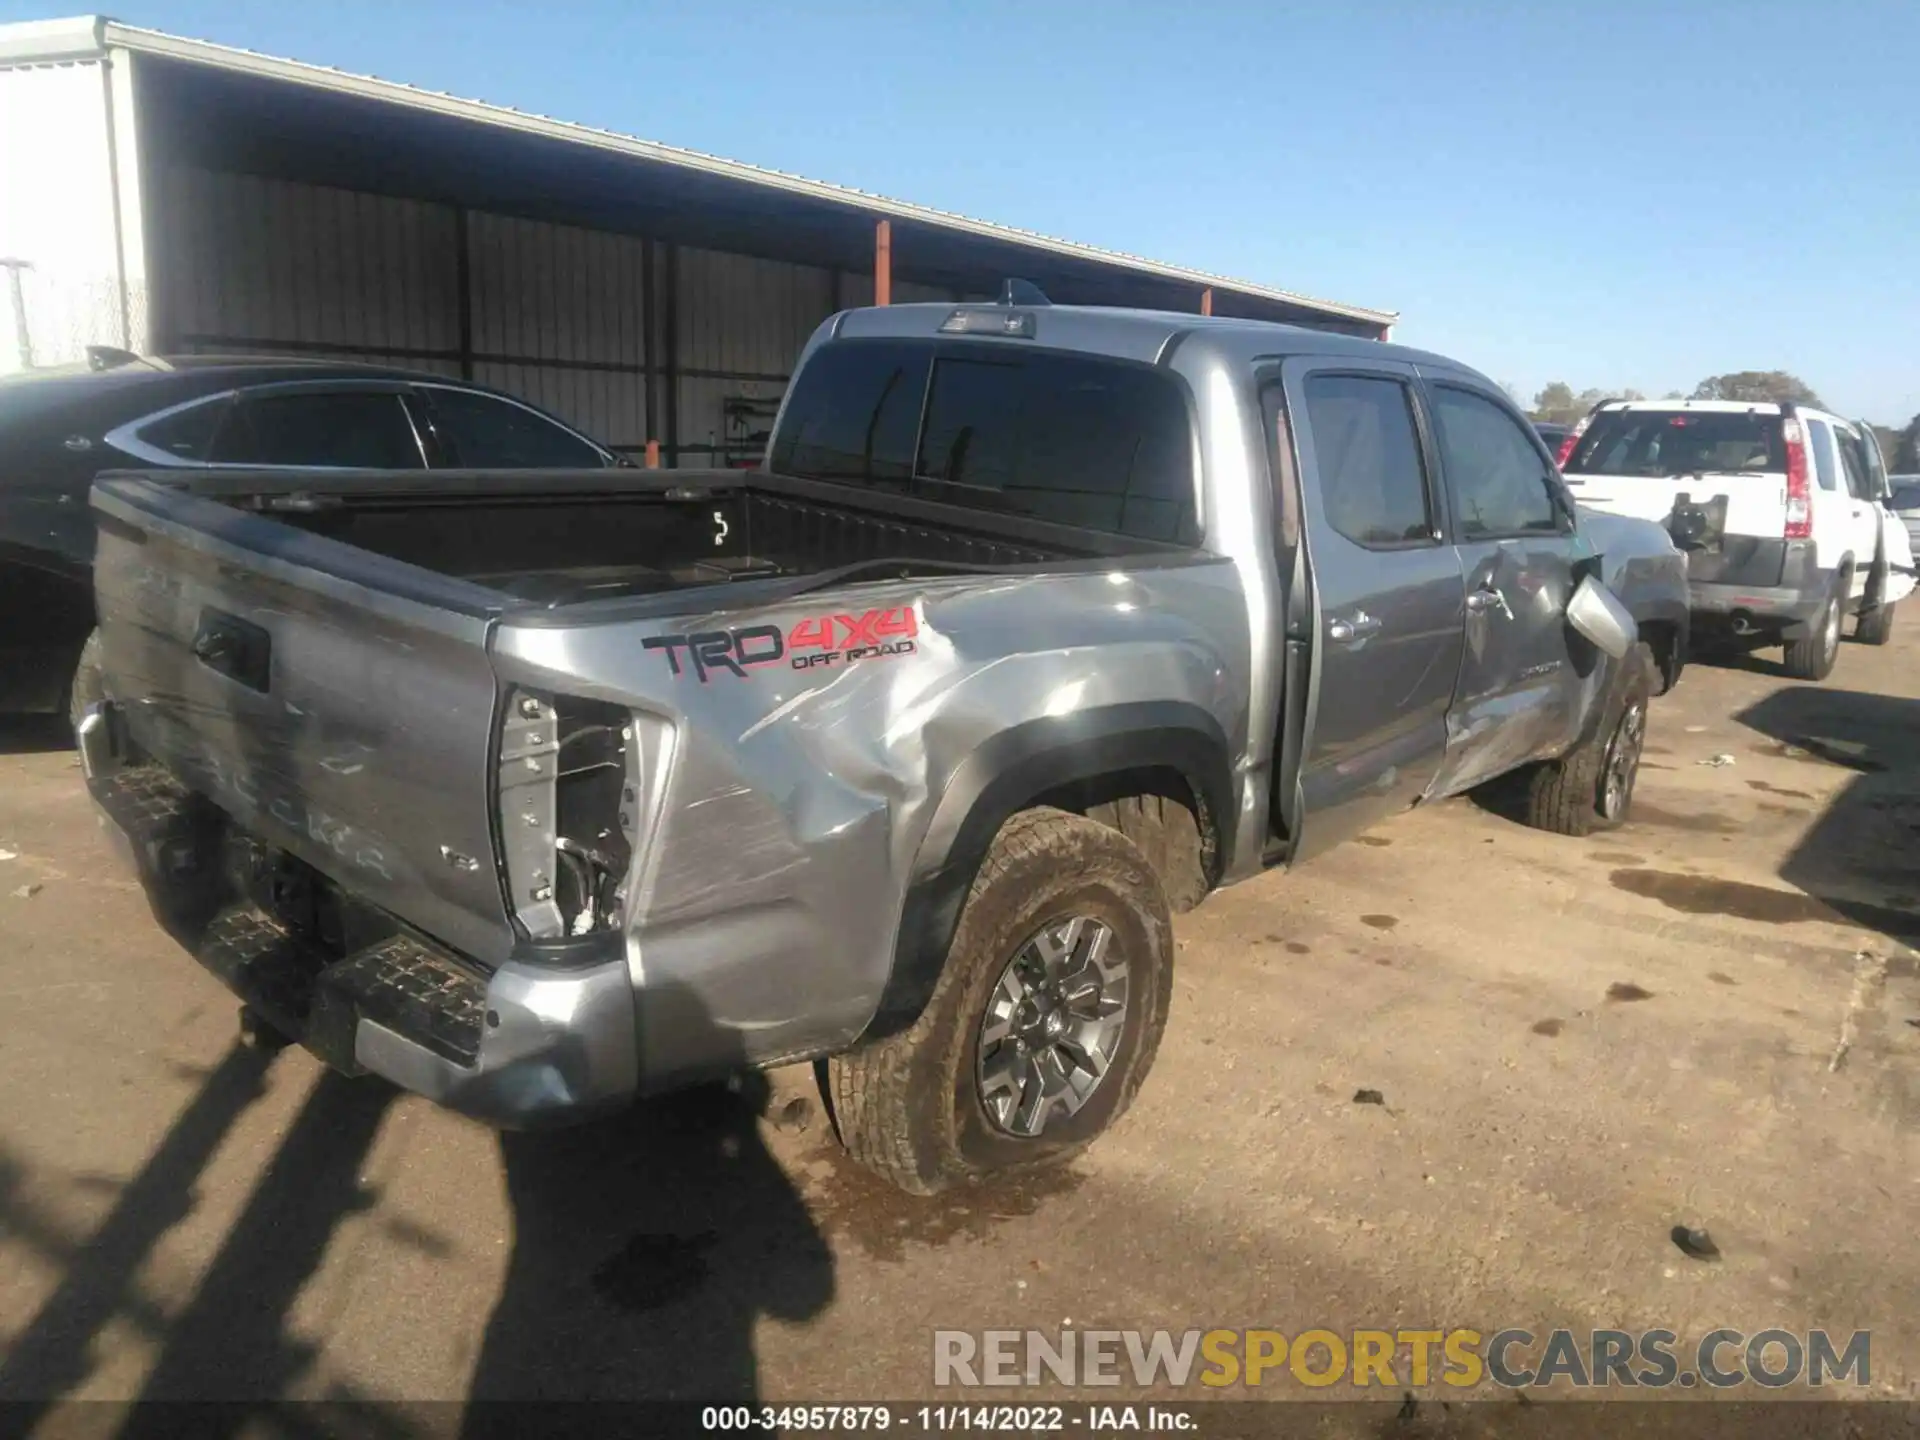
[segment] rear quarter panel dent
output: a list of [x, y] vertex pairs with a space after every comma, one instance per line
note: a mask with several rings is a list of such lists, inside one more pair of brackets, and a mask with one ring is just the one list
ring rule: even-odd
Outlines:
[[[647, 783], [667, 787], [653, 841], [640, 856], [629, 944], [647, 1083], [709, 1063], [688, 1046], [734, 1045], [753, 1064], [844, 1048], [866, 1027], [889, 980], [902, 908], [942, 795], [972, 757], [996, 736], [1027, 722], [1146, 702], [1178, 702], [1210, 716], [1233, 761], [1247, 750], [1247, 618], [1236, 569], [1227, 561], [1176, 568], [863, 586], [792, 600], [774, 608], [557, 630], [500, 626], [494, 661], [504, 680], [613, 700], [657, 717], [676, 732], [670, 765]], [[835, 668], [795, 669], [782, 661], [701, 681], [640, 644], [649, 635], [774, 625], [787, 636], [809, 619], [911, 606], [915, 629], [912, 653], [876, 655]], [[700, 1003], [715, 1034], [649, 1023], [648, 992], [671, 989]]]

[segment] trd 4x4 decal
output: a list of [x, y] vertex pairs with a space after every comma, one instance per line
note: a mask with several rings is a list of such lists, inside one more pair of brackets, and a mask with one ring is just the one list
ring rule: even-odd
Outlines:
[[644, 649], [664, 651], [672, 675], [679, 676], [689, 667], [700, 683], [708, 683], [715, 672], [745, 678], [750, 668], [786, 661], [797, 671], [839, 665], [872, 658], [913, 653], [918, 629], [917, 612], [911, 605], [860, 614], [826, 614], [802, 620], [783, 635], [777, 626], [761, 625], [694, 633], [648, 637], [642, 641]]

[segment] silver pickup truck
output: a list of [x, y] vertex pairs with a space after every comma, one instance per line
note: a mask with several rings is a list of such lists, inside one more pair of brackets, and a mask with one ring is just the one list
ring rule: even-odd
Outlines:
[[244, 1001], [249, 1022], [298, 1039], [342, 1072], [370, 1072], [500, 1126], [560, 1122], [732, 1069], [827, 1057], [835, 1126], [856, 1157], [911, 1191], [1074, 1152], [1121, 1114], [1150, 1068], [1171, 998], [1171, 916], [1223, 886], [1302, 860], [1406, 806], [1489, 786], [1532, 823], [1574, 835], [1620, 822], [1630, 802], [1651, 697], [1675, 681], [1687, 651], [1685, 567], [1659, 526], [1577, 512], [1534, 430], [1486, 378], [1432, 354], [1266, 323], [1006, 302], [843, 312], [810, 340], [775, 426], [762, 471], [117, 474], [94, 487], [103, 700], [79, 726], [90, 790], [172, 931]]

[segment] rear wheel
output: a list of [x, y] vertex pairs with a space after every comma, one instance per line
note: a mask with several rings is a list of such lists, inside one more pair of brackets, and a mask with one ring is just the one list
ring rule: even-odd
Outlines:
[[[1839, 650], [1843, 618], [1840, 592], [1836, 590], [1811, 626], [1807, 635], [1799, 639], [1788, 641], [1785, 647], [1784, 667], [1790, 677], [1802, 680], [1822, 681], [1832, 673]], [[1843, 576], [1842, 585], [1847, 583]]]
[[1540, 765], [1526, 775], [1524, 818], [1533, 827], [1571, 836], [1582, 836], [1617, 826], [1627, 819], [1644, 749], [1650, 702], [1658, 670], [1651, 648], [1643, 642], [1636, 644], [1620, 664], [1602, 722], [1587, 741], [1560, 759]]
[[911, 1027], [829, 1061], [829, 1084], [841, 1139], [855, 1159], [911, 1193], [931, 1194], [962, 1180], [1068, 1160], [1123, 1115], [1153, 1063], [1170, 1003], [1173, 949], [1168, 901], [1140, 848], [1110, 826], [1048, 807], [1013, 816], [997, 835], [969, 893], [940, 979], [924, 1011]]
[[1862, 613], [1857, 620], [1854, 637], [1858, 643], [1875, 646], [1883, 646], [1890, 641], [1893, 625], [1895, 604], [1885, 603], [1874, 607]]

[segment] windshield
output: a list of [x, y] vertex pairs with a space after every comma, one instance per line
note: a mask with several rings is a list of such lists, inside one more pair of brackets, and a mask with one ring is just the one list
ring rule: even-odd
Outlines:
[[1596, 416], [1565, 465], [1564, 472], [1654, 477], [1733, 472], [1785, 472], [1783, 421], [1778, 414], [1655, 409], [1605, 410]]

